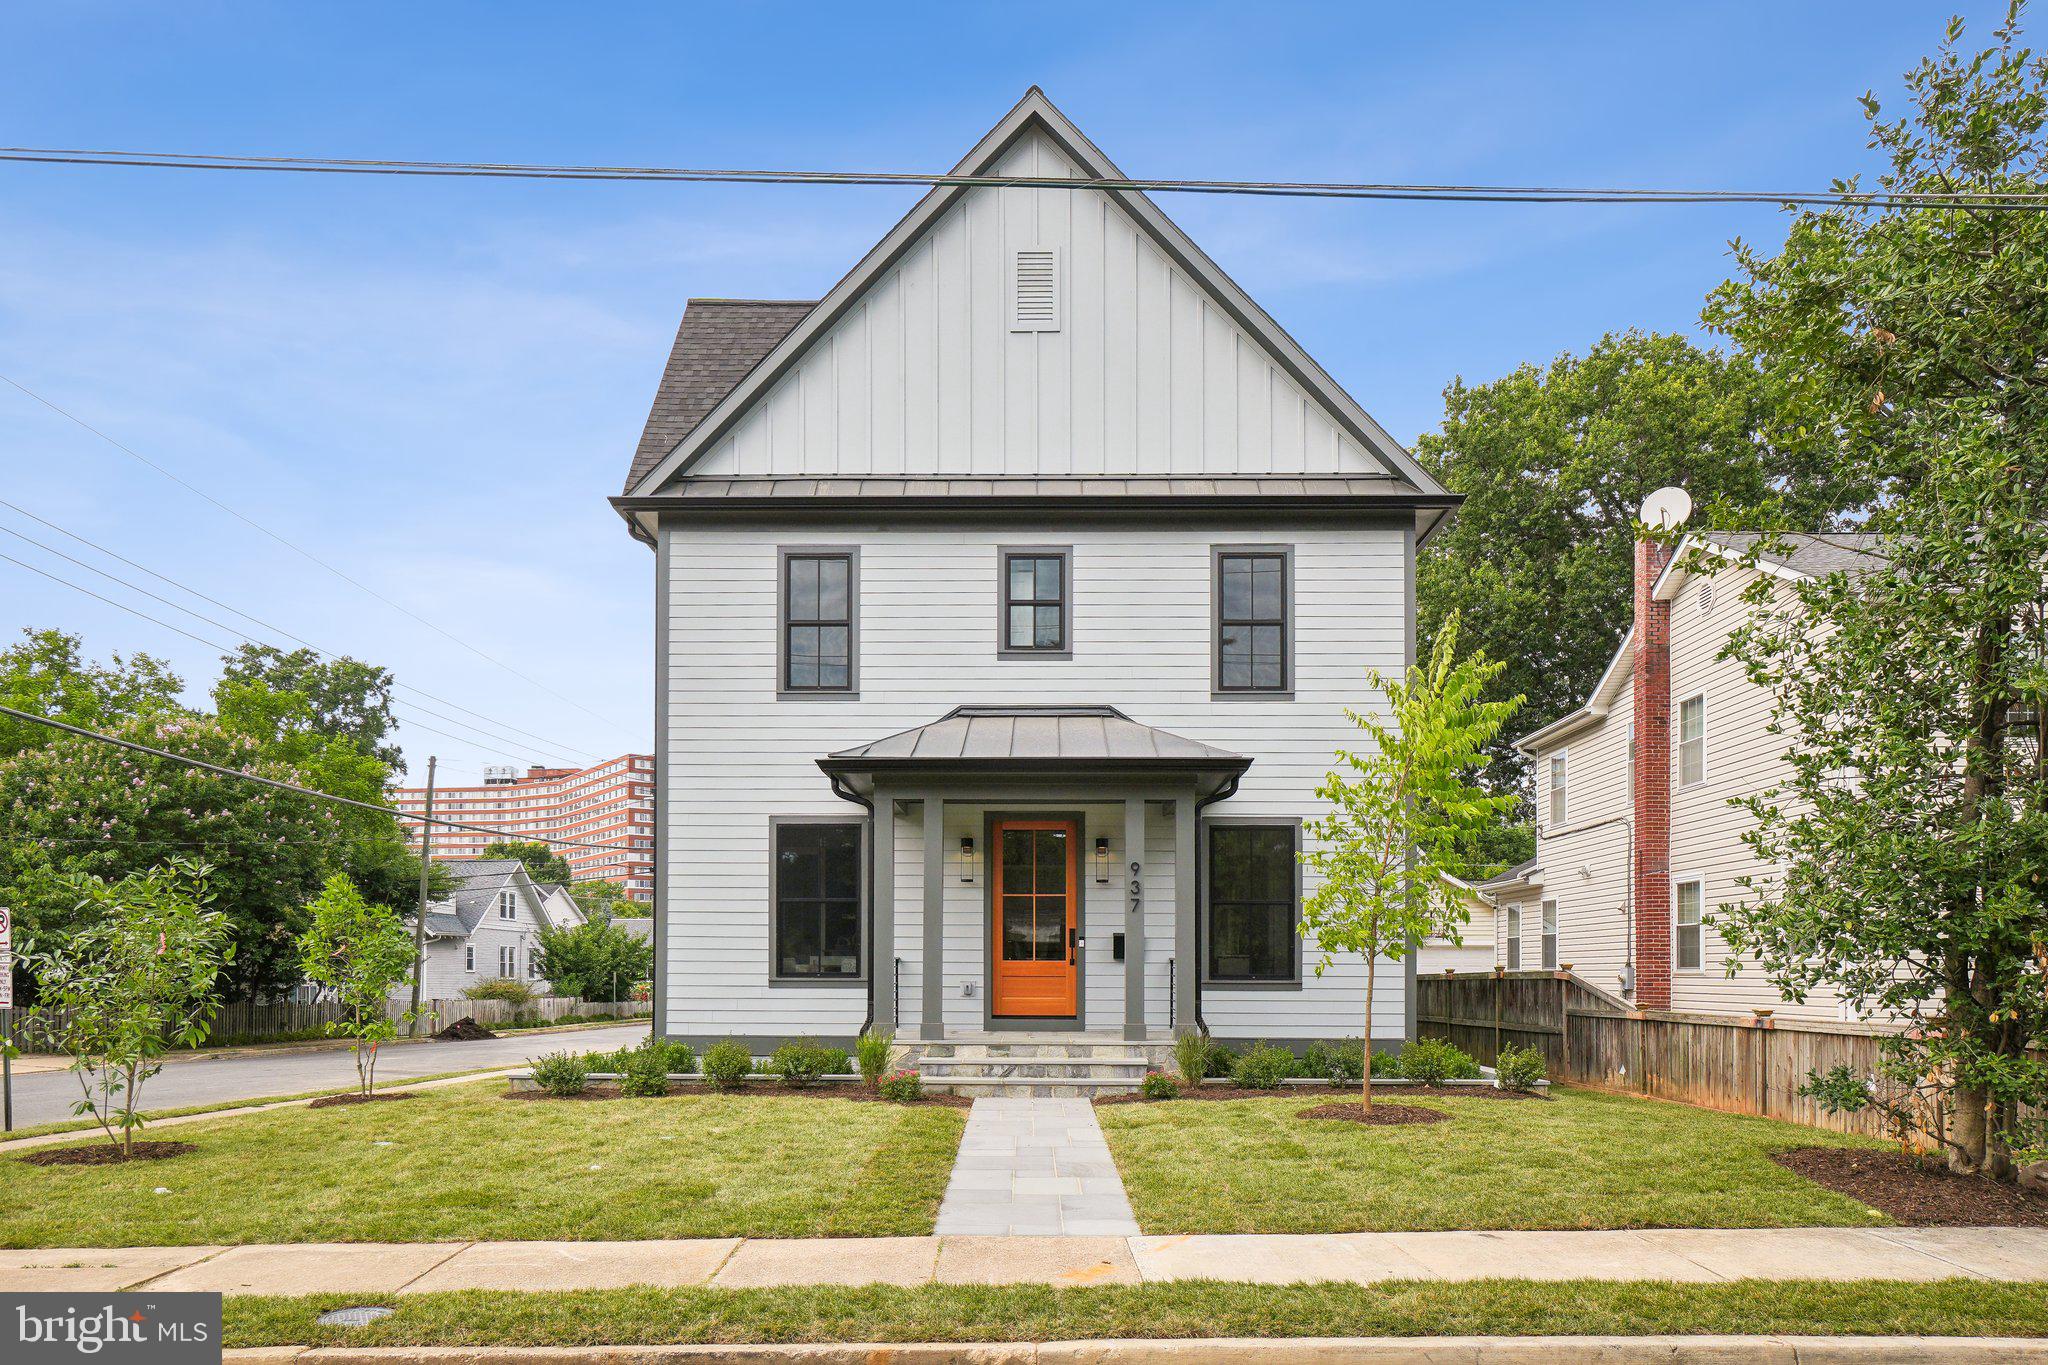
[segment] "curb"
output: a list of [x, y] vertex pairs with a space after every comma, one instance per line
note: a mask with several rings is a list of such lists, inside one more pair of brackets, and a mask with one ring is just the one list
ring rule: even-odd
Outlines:
[[1598, 1360], [1603, 1365], [1631, 1365], [1635, 1362], [1711, 1361], [1731, 1365], [1831, 1365], [1835, 1362], [2048, 1361], [2048, 1340], [2001, 1338], [1746, 1336], [1550, 1337], [1471, 1337], [1115, 1340], [1026, 1343], [905, 1343], [536, 1347], [276, 1347], [227, 1350], [223, 1359], [243, 1365], [620, 1365], [784, 1365], [787, 1361], [813, 1365], [996, 1365], [1139, 1365], [1218, 1361], [1278, 1365], [1330, 1362], [1421, 1362], [1450, 1365]]

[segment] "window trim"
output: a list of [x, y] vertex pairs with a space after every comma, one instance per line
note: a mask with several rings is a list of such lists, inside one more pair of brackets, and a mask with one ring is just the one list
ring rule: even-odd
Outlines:
[[[1704, 690], [1679, 700], [1674, 707], [1673, 721], [1674, 743], [1672, 752], [1674, 762], [1673, 791], [1681, 791], [1704, 785], [1708, 779], [1708, 710]], [[1683, 720], [1685, 707], [1694, 702], [1699, 704], [1700, 728], [1699, 741], [1699, 776], [1689, 781], [1683, 780], [1684, 756]]]
[[[1562, 829], [1568, 826], [1570, 821], [1570, 783], [1569, 746], [1544, 756], [1546, 827], [1553, 830]], [[1563, 772], [1564, 782], [1558, 782], [1557, 774]]]
[[1555, 898], [1545, 898], [1539, 902], [1539, 970], [1557, 971], [1560, 955], [1560, 945], [1558, 903]]
[[[1670, 921], [1671, 970], [1673, 975], [1698, 976], [1705, 974], [1706, 911], [1705, 880], [1703, 875], [1673, 876]], [[1699, 935], [1699, 965], [1691, 967], [1680, 965], [1679, 938], [1680, 929], [1679, 912], [1679, 891], [1686, 886], [1699, 887], [1699, 919], [1696, 927]]]
[[[1304, 989], [1304, 939], [1300, 932], [1304, 900], [1303, 867], [1299, 857], [1303, 851], [1304, 823], [1299, 817], [1219, 816], [1199, 820], [1197, 858], [1201, 909], [1197, 951], [1200, 988], [1206, 991], [1298, 991]], [[1290, 977], [1269, 979], [1217, 978], [1211, 972], [1211, 934], [1214, 916], [1214, 899], [1211, 881], [1211, 832], [1218, 827], [1286, 828], [1291, 832], [1294, 851], [1293, 906], [1291, 920], [1292, 963]]]
[[[1002, 659], [1071, 659], [1074, 653], [1073, 572], [1073, 549], [1071, 545], [998, 545], [996, 562], [997, 658]], [[1021, 647], [1009, 645], [1008, 621], [1010, 602], [1009, 563], [1012, 557], [1035, 558], [1058, 558], [1061, 563], [1061, 593], [1059, 602], [1062, 644], [1057, 648]]]
[[[858, 699], [860, 682], [860, 551], [857, 545], [801, 545], [777, 546], [776, 579], [776, 683], [778, 699]], [[799, 688], [790, 686], [788, 647], [789, 609], [788, 566], [790, 559], [820, 557], [844, 557], [848, 563], [848, 685], [843, 688]]]
[[503, 887], [498, 894], [497, 901], [498, 918], [502, 921], [513, 921], [517, 919], [517, 907], [518, 901], [516, 889]]
[[1505, 921], [1503, 963], [1506, 970], [1513, 971], [1521, 970], [1522, 949], [1522, 903], [1514, 902], [1505, 907]]
[[499, 979], [516, 980], [518, 966], [516, 945], [500, 945], [499, 952]]
[[[769, 816], [769, 837], [767, 850], [768, 884], [767, 980], [771, 988], [820, 989], [859, 987], [864, 989], [871, 975], [872, 937], [871, 893], [872, 889], [872, 826], [867, 819], [834, 815]], [[816, 826], [820, 825], [851, 826], [859, 829], [859, 973], [827, 977], [780, 974], [778, 967], [779, 854], [778, 849], [779, 830], [786, 826]]]
[[[1295, 686], [1296, 600], [1293, 544], [1248, 544], [1231, 543], [1211, 545], [1210, 603], [1211, 647], [1211, 699], [1293, 700]], [[1225, 556], [1265, 555], [1282, 559], [1282, 685], [1278, 688], [1224, 688], [1222, 681], [1223, 594], [1221, 573]]]
[[476, 970], [475, 959], [475, 943], [466, 943], [465, 948], [465, 965], [464, 969], [466, 974], [474, 974]]

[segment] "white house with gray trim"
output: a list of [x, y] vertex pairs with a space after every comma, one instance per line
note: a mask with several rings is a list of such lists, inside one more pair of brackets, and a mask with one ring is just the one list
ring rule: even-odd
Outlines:
[[[443, 863], [456, 881], [449, 899], [428, 904], [421, 976], [423, 999], [455, 999], [480, 982], [498, 977], [528, 981], [538, 993], [547, 993], [547, 983], [539, 978], [539, 930], [550, 923], [543, 896], [522, 862], [515, 859], [451, 860]], [[410, 976], [392, 991], [393, 999], [410, 999]]]
[[[1035, 87], [954, 169], [1011, 183], [936, 187], [820, 301], [691, 300], [617, 509], [654, 554], [657, 669], [656, 1031], [689, 1040], [848, 1038], [875, 1025], [921, 1043], [1022, 1036], [1158, 1042], [1197, 1027], [1225, 1039], [1297, 1041], [1363, 1035], [1366, 962], [1341, 955], [1323, 974], [1297, 934], [1305, 885], [1297, 854], [1335, 748], [1364, 742], [1344, 711], [1380, 706], [1366, 672], [1395, 673], [1413, 657], [1415, 551], [1457, 502], [1143, 193], [1042, 183], [1122, 175]], [[1379, 961], [1373, 1038], [1392, 1044], [1412, 1032], [1411, 965]]]

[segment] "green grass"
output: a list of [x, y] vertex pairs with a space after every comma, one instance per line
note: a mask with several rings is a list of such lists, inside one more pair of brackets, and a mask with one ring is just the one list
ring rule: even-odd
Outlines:
[[1142, 1229], [1147, 1233], [1289, 1233], [1398, 1230], [1879, 1225], [1888, 1221], [1861, 1203], [1833, 1193], [1771, 1162], [1768, 1153], [1801, 1146], [1878, 1144], [1775, 1121], [1629, 1097], [1556, 1088], [1550, 1101], [1388, 1096], [1388, 1101], [1428, 1105], [1453, 1116], [1434, 1125], [1375, 1127], [1294, 1117], [1323, 1096], [1105, 1106], [1097, 1111]]
[[428, 1091], [395, 1103], [313, 1110], [296, 1108], [166, 1130], [162, 1136], [198, 1144], [199, 1151], [169, 1160], [108, 1167], [40, 1167], [0, 1157], [0, 1246], [173, 1245], [256, 1242], [577, 1239], [614, 1240], [716, 1236], [918, 1235], [930, 1233], [964, 1121], [960, 1110], [804, 1098], [713, 1095], [590, 1102], [530, 1102], [505, 1099], [502, 1081]]
[[809, 1287], [749, 1290], [651, 1289], [529, 1293], [461, 1292], [386, 1297], [395, 1314], [361, 1329], [321, 1328], [317, 1313], [359, 1301], [361, 1296], [228, 1297], [224, 1325], [226, 1346], [570, 1346], [600, 1344], [1020, 1341], [1127, 1338], [1474, 1335], [1827, 1334], [1982, 1336], [2048, 1336], [2048, 1297], [2038, 1285], [1955, 1280], [1928, 1283], [1749, 1281], [1721, 1284], [1504, 1280], [1277, 1286], [1192, 1282], [1123, 1287], [1057, 1288], [1038, 1286]]

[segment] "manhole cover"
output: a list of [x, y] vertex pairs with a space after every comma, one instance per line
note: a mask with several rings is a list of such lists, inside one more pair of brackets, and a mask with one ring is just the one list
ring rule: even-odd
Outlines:
[[332, 1310], [319, 1314], [317, 1321], [323, 1325], [351, 1327], [361, 1327], [390, 1315], [396, 1310], [382, 1306], [356, 1306]]

